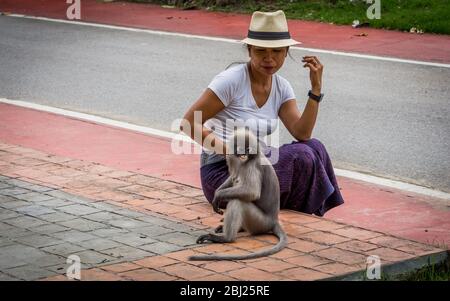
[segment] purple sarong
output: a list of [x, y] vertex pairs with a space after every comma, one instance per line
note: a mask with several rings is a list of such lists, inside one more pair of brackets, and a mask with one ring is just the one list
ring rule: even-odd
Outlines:
[[[273, 165], [279, 180], [280, 188], [280, 205], [281, 209], [290, 209], [319, 216], [323, 216], [325, 212], [335, 207], [344, 203], [333, 169], [330, 158], [323, 144], [318, 140], [313, 138], [307, 141], [294, 141], [290, 144], [284, 144], [279, 149], [279, 155], [278, 162]], [[202, 188], [206, 198], [211, 203], [213, 199], [215, 191], [229, 176], [228, 169], [225, 160], [202, 166], [200, 170]]]

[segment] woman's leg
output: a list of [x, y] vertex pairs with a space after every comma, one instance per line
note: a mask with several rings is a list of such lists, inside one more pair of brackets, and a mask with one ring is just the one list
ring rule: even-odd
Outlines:
[[310, 147], [316, 152], [320, 159], [325, 169], [327, 176], [334, 188], [334, 192], [326, 201], [322, 209], [323, 213], [332, 208], [344, 203], [344, 201], [339, 188], [330, 157], [325, 147], [322, 142], [317, 139], [313, 138], [303, 143]]
[[343, 203], [335, 177], [329, 156], [323, 144], [318, 139], [311, 139], [307, 141], [295, 141], [290, 144], [283, 145], [279, 150], [279, 160], [274, 166], [280, 181], [281, 199], [282, 208], [286, 208], [321, 216], [328, 210], [338, 205]]
[[[279, 148], [278, 160], [273, 166], [279, 179], [281, 198], [281, 208], [291, 209], [321, 216], [328, 210], [343, 203], [343, 200], [338, 187], [331, 161], [324, 145], [318, 139], [311, 139], [307, 141], [295, 141], [290, 144], [285, 144]], [[211, 203], [214, 197], [215, 190], [229, 177], [228, 168], [225, 160], [201, 167], [201, 182], [203, 191], [207, 200]]]
[[205, 165], [201, 167], [200, 172], [202, 189], [207, 200], [211, 203], [214, 197], [214, 194], [217, 188], [229, 177], [228, 168], [225, 160]]

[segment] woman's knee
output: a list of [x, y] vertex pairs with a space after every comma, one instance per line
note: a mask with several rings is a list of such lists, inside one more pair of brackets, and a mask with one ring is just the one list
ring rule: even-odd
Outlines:
[[304, 142], [308, 145], [312, 147], [316, 147], [319, 146], [323, 147], [324, 146], [322, 142], [318, 139], [316, 138], [312, 138]]
[[288, 153], [292, 155], [295, 158], [304, 157], [308, 155], [313, 153], [313, 149], [307, 142], [301, 141], [303, 142], [299, 142], [291, 144]]
[[292, 160], [299, 169], [307, 168], [313, 165], [314, 163], [315, 152], [313, 148], [311, 146], [304, 142], [296, 142], [298, 143], [293, 143], [288, 146], [288, 148], [284, 154], [286, 156], [292, 157], [291, 158], [287, 160]]
[[326, 149], [324, 145], [319, 139], [315, 138], [312, 138], [306, 141], [302, 142], [303, 143], [312, 149], [318, 152], [326, 151]]

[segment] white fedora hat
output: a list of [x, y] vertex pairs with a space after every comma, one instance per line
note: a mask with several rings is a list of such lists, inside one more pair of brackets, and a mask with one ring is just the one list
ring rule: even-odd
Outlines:
[[301, 42], [291, 39], [285, 15], [281, 9], [275, 12], [265, 12], [255, 11], [252, 16], [248, 32], [247, 38], [243, 39], [242, 42], [251, 45], [268, 48], [274, 48], [290, 46], [297, 44], [301, 44]]

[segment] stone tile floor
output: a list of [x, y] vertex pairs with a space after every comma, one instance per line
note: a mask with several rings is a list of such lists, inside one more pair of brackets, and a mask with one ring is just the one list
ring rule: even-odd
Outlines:
[[289, 238], [288, 247], [279, 253], [266, 258], [226, 262], [189, 262], [187, 256], [198, 253], [242, 253], [270, 246], [277, 240], [269, 234], [250, 238], [244, 232], [235, 243], [223, 245], [196, 245], [195, 240], [201, 234], [206, 233], [219, 224], [221, 216], [214, 213], [199, 189], [178, 183], [116, 169], [89, 162], [54, 156], [22, 147], [0, 143], [0, 280], [67, 280], [66, 273], [71, 261], [67, 262], [69, 255], [77, 255], [81, 261], [81, 280], [314, 280], [365, 274], [368, 255], [378, 255], [384, 267], [406, 268], [423, 263], [430, 259], [439, 260], [447, 257], [446, 250], [382, 233], [338, 223], [322, 218], [285, 210], [281, 211], [280, 218]]

